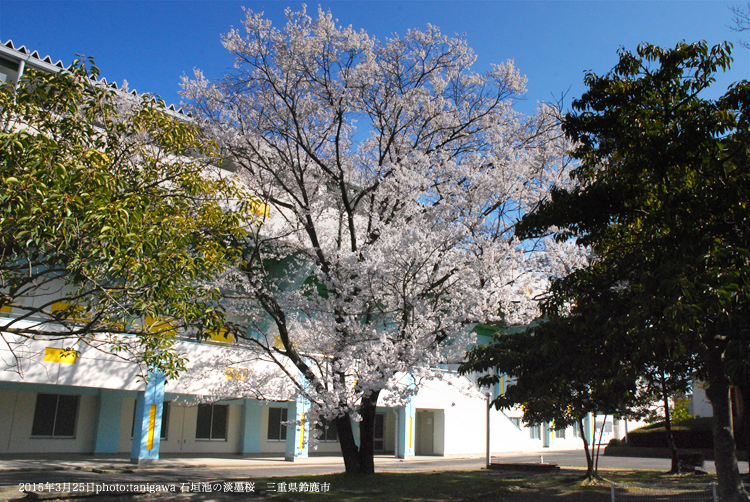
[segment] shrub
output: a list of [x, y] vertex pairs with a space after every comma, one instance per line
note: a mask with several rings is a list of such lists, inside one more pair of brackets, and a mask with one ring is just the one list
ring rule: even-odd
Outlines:
[[[691, 418], [672, 425], [673, 437], [678, 448], [713, 449], [712, 418]], [[635, 447], [669, 447], [664, 421], [628, 432], [628, 443]]]
[[691, 452], [689, 453], [683, 453], [679, 455], [678, 459], [678, 463], [680, 472], [694, 472], [699, 469], [703, 470], [704, 464], [704, 457], [702, 453], [698, 452]]

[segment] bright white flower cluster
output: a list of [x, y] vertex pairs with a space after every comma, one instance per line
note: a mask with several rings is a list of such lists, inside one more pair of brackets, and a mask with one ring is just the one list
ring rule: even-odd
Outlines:
[[[253, 228], [245, 246], [246, 266], [225, 276], [220, 285], [235, 316], [249, 327], [245, 345], [255, 346], [260, 358], [274, 361], [313, 403], [313, 413], [330, 418], [353, 412], [363, 399], [386, 390], [390, 400], [406, 397], [439, 365], [461, 361], [475, 323], [526, 322], [537, 313], [533, 296], [543, 290], [548, 277], [570, 260], [568, 251], [551, 242], [521, 243], [514, 236], [514, 223], [547, 196], [552, 183], [567, 184], [566, 143], [559, 129], [556, 108], [541, 104], [536, 114], [527, 118], [512, 109], [513, 99], [524, 91], [525, 81], [510, 60], [483, 75], [470, 70], [475, 57], [462, 37], [447, 38], [432, 26], [380, 42], [355, 29], [338, 27], [330, 13], [319, 10], [315, 19], [304, 12], [289, 13], [286, 28], [279, 30], [260, 14], [246, 12], [245, 33], [233, 29], [224, 38], [225, 47], [235, 56], [236, 69], [221, 82], [209, 83], [200, 72], [183, 80], [183, 92], [209, 133], [218, 140], [252, 192], [271, 207], [265, 224]], [[397, 376], [412, 375], [407, 386]]]

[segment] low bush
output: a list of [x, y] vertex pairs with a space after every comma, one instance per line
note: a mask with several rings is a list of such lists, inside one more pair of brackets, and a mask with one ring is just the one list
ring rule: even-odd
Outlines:
[[[672, 425], [673, 437], [678, 448], [701, 449], [713, 449], [712, 418], [697, 417], [688, 419]], [[660, 422], [628, 432], [628, 445], [636, 447], [668, 447], [669, 443], [664, 422]]]
[[680, 472], [694, 472], [700, 469], [701, 471], [704, 467], [704, 457], [702, 453], [698, 452], [688, 452], [679, 454], [678, 461]]

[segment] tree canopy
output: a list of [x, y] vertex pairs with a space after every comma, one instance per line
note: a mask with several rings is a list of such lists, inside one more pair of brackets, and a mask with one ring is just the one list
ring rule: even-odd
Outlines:
[[16, 356], [16, 370], [25, 371], [21, 348], [27, 339], [63, 338], [73, 347], [82, 342], [141, 363], [145, 370], [161, 371], [171, 378], [184, 367], [182, 358], [171, 349], [177, 330], [189, 329], [199, 334], [225, 324], [217, 289], [207, 282], [240, 256], [233, 242], [244, 234], [249, 218], [246, 205], [235, 201], [249, 199], [236, 181], [221, 175], [214, 166], [220, 162], [215, 144], [204, 142], [194, 124], [167, 111], [162, 101], [147, 95], [140, 99], [96, 82], [97, 68], [78, 61], [57, 74], [27, 70], [16, 85], [8, 82], [0, 88], [0, 308], [5, 316], [0, 319], [4, 339]]
[[750, 87], [745, 81], [736, 84], [717, 100], [705, 99], [702, 93], [714, 82], [713, 74], [730, 66], [730, 44], [710, 48], [705, 43], [679, 44], [672, 50], [642, 44], [635, 54], [621, 50], [619, 63], [605, 76], [590, 74], [585, 77], [589, 90], [573, 104], [573, 111], [566, 116], [563, 129], [576, 146], [573, 155], [580, 163], [573, 173], [577, 186], [552, 190], [551, 196], [517, 226], [517, 232], [523, 236], [553, 234], [557, 240], [575, 239], [593, 250], [590, 265], [554, 281], [541, 309], [548, 315], [572, 318], [581, 310], [601, 312], [601, 335], [629, 352], [634, 346], [644, 371], [670, 359], [683, 361], [682, 370], [675, 367], [666, 371], [680, 372], [694, 368], [708, 383], [708, 395], [714, 409], [717, 469], [722, 500], [746, 500], [737, 469], [728, 398], [728, 363], [738, 347], [747, 347], [748, 265], [748, 201], [750, 176], [748, 169], [748, 108]]
[[[352, 28], [338, 26], [330, 13], [288, 12], [288, 24], [279, 30], [260, 14], [247, 11], [244, 34], [234, 29], [224, 37], [224, 44], [236, 59], [236, 69], [218, 83], [209, 82], [199, 73], [184, 82], [184, 92], [207, 131], [229, 152], [246, 184], [270, 207], [270, 217], [247, 238], [243, 250], [246, 265], [227, 275], [220, 287], [234, 293], [229, 300], [234, 313], [248, 321], [248, 339], [241, 343], [257, 346], [259, 357], [276, 362], [312, 405], [309, 418], [321, 417], [335, 423], [348, 472], [373, 472], [372, 445], [375, 407], [381, 392], [393, 403], [402, 403], [437, 366], [460, 361], [474, 322], [516, 322], [533, 317], [528, 291], [537, 288], [541, 275], [528, 274], [530, 246], [521, 246], [514, 236], [513, 223], [545, 196], [553, 182], [565, 183], [565, 146], [554, 110], [546, 105], [529, 118], [512, 111], [513, 100], [524, 91], [524, 80], [510, 61], [482, 74], [470, 70], [475, 57], [463, 38], [449, 38], [432, 26], [380, 41]], [[355, 447], [350, 420], [361, 420], [361, 447]]]

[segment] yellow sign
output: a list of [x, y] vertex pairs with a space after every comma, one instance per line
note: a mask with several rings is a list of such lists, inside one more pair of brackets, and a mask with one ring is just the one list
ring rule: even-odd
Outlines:
[[44, 362], [50, 362], [72, 364], [77, 364], [78, 351], [69, 349], [61, 349], [48, 347], [45, 349]]
[[0, 307], [0, 315], [6, 315], [11, 313], [12, 311], [12, 307], [9, 305], [2, 305], [4, 306]]
[[207, 340], [224, 343], [235, 343], [235, 338], [226, 328], [222, 328], [218, 330], [207, 330]]
[[66, 302], [60, 301], [51, 304], [50, 308], [53, 315], [62, 315], [63, 312], [67, 313], [63, 319], [76, 322], [87, 322], [90, 320], [86, 315], [82, 315], [85, 308], [80, 305], [76, 305]]
[[157, 405], [150, 405], [149, 421], [147, 443], [147, 449], [149, 450], [153, 449], [154, 438], [155, 428], [155, 420], [157, 408]]
[[145, 320], [145, 326], [149, 332], [154, 333], [159, 333], [173, 331], [177, 331], [177, 322], [170, 319], [154, 318], [148, 315]]
[[301, 417], [300, 434], [300, 441], [299, 448], [302, 449], [304, 448], [305, 434], [305, 414], [304, 412], [299, 416]]
[[267, 218], [270, 216], [270, 205], [261, 202], [255, 201], [250, 201], [250, 210], [255, 214]]
[[246, 368], [239, 368], [227, 367], [226, 372], [226, 378], [230, 380], [245, 380], [249, 374], [249, 370]]

